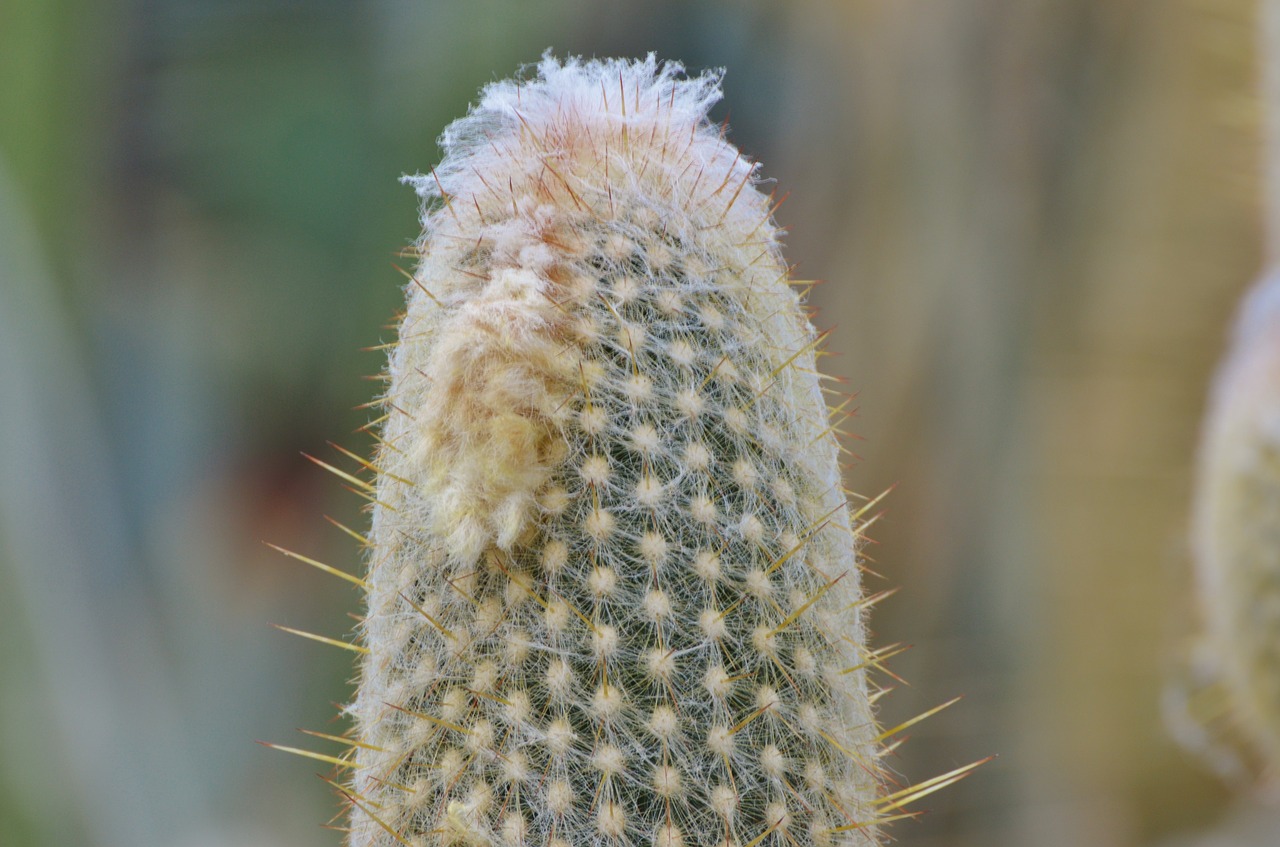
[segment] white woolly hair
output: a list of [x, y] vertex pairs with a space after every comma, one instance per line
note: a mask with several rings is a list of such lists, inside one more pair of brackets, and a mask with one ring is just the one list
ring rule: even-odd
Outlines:
[[678, 128], [692, 131], [690, 146], [679, 153], [683, 165], [691, 161], [710, 169], [726, 155], [736, 160], [729, 178], [735, 180], [756, 168], [727, 143], [707, 119], [710, 108], [722, 98], [722, 68], [689, 79], [682, 63], [668, 60], [660, 64], [652, 52], [644, 60], [555, 58], [548, 52], [536, 66], [537, 76], [529, 80], [502, 80], [487, 85], [467, 116], [452, 123], [439, 139], [446, 158], [431, 174], [404, 177], [425, 200], [448, 194], [463, 194], [474, 188], [475, 174], [506, 171], [508, 145], [521, 146], [524, 131], [574, 147], [579, 143], [600, 144], [660, 128], [666, 133]]
[[[722, 128], [710, 123], [708, 110], [721, 99], [722, 70], [708, 71], [697, 77], [685, 77], [681, 62], [658, 62], [652, 53], [643, 60], [559, 60], [547, 54], [537, 66], [537, 76], [527, 80], [506, 80], [488, 84], [467, 116], [452, 123], [439, 140], [446, 156], [430, 174], [404, 177], [423, 198], [423, 240], [455, 219], [440, 216], [436, 200], [473, 195], [478, 191], [505, 191], [508, 180], [535, 176], [554, 180], [576, 194], [576, 201], [598, 209], [608, 208], [619, 192], [632, 194], [627, 200], [670, 211], [674, 189], [692, 192], [680, 205], [692, 212], [704, 204], [697, 202], [752, 183], [757, 166], [724, 140]], [[702, 209], [759, 223], [763, 210], [753, 192], [724, 207]], [[686, 220], [685, 215], [669, 215], [663, 222], [670, 229], [708, 223], [697, 214]], [[666, 189], [650, 196], [647, 190], [660, 185]], [[661, 150], [652, 148], [661, 139]]]

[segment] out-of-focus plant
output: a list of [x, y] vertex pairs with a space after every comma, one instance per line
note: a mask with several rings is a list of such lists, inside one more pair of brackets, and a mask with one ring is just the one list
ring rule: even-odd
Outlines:
[[[1173, 701], [1176, 733], [1220, 772], [1236, 779], [1272, 781], [1280, 775], [1280, 272], [1274, 267], [1253, 286], [1242, 301], [1228, 352], [1218, 368], [1206, 408], [1195, 491], [1192, 537], [1201, 612], [1206, 630], [1191, 654], [1186, 691]], [[1263, 91], [1272, 139], [1265, 170], [1271, 195], [1270, 216], [1273, 233], [1280, 219], [1280, 153], [1275, 144], [1280, 117], [1280, 3], [1268, 0], [1260, 4]], [[1271, 247], [1274, 258], [1280, 239], [1273, 234]]]

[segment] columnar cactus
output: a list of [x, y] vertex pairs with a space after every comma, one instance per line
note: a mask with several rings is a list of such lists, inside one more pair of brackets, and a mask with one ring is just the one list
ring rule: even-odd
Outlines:
[[1210, 400], [1201, 450], [1193, 539], [1202, 604], [1207, 627], [1205, 646], [1217, 680], [1209, 690], [1229, 715], [1232, 733], [1246, 745], [1245, 757], [1280, 777], [1280, 274], [1274, 273], [1262, 280], [1244, 301], [1233, 347], [1219, 371]]
[[881, 826], [909, 802], [965, 775], [968, 767], [886, 795], [878, 762], [884, 738], [873, 715], [866, 673], [885, 657], [866, 648], [858, 556], [859, 512], [851, 516], [837, 461], [839, 447], [815, 364], [816, 335], [792, 286], [756, 170], [706, 117], [720, 93], [718, 74], [686, 79], [679, 64], [661, 64], [645, 61], [542, 61], [533, 80], [490, 84], [470, 114], [445, 130], [443, 164], [412, 181], [424, 199], [423, 229], [398, 340], [390, 346], [387, 391], [372, 484], [332, 469], [366, 489], [374, 504], [367, 577], [344, 576], [368, 593], [359, 646], [311, 635], [363, 653], [359, 691], [347, 710], [356, 725], [350, 753], [339, 758], [294, 750], [345, 768], [350, 847], [502, 844], [544, 847], [633, 844], [679, 847], [879, 844]]
[[1230, 348], [1220, 365], [1206, 407], [1194, 496], [1191, 542], [1204, 630], [1189, 663], [1190, 677], [1172, 700], [1175, 733], [1225, 776], [1280, 780], [1280, 268], [1275, 263], [1280, 254], [1280, 0], [1263, 0], [1258, 5], [1263, 110], [1267, 121], [1267, 244], [1271, 266], [1242, 300]]

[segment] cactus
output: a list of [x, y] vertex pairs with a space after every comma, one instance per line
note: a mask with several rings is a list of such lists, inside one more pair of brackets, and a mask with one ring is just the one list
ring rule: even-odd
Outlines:
[[1221, 775], [1235, 782], [1265, 781], [1280, 787], [1280, 269], [1275, 262], [1280, 252], [1280, 0], [1263, 0], [1256, 9], [1262, 61], [1260, 103], [1266, 122], [1265, 188], [1267, 245], [1270, 265], [1241, 300], [1230, 346], [1218, 368], [1206, 405], [1193, 496], [1190, 538], [1202, 631], [1195, 636], [1189, 657], [1167, 693], [1167, 712], [1174, 735]]
[[883, 825], [911, 801], [967, 774], [969, 767], [887, 794], [880, 760], [887, 737], [875, 721], [867, 673], [886, 657], [867, 648], [857, 542], [871, 501], [852, 515], [839, 472], [837, 432], [814, 364], [819, 343], [780, 254], [778, 233], [755, 169], [706, 117], [721, 91], [718, 73], [691, 78], [651, 57], [641, 61], [542, 61], [533, 80], [490, 84], [470, 114], [445, 130], [441, 166], [410, 181], [424, 198], [423, 231], [397, 341], [389, 346], [388, 387], [369, 495], [374, 507], [366, 576], [367, 612], [359, 628], [363, 656], [358, 694], [347, 710], [355, 725], [350, 756], [322, 758], [348, 770], [349, 846], [653, 844], [657, 847], [879, 844]]
[[1206, 727], [1190, 741], [1227, 775], [1252, 771], [1280, 777], [1280, 330], [1280, 273], [1265, 276], [1244, 299], [1232, 349], [1218, 372], [1207, 413], [1200, 455], [1192, 538], [1205, 631], [1200, 647], [1199, 675], [1203, 688], [1190, 703]]

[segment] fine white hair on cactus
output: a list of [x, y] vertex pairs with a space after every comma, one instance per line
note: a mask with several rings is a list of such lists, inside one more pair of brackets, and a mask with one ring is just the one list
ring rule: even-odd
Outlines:
[[362, 677], [348, 713], [356, 727], [350, 755], [330, 760], [349, 770], [350, 847], [496, 844], [820, 847], [880, 843], [882, 826], [907, 804], [967, 774], [973, 765], [889, 794], [882, 792], [885, 733], [876, 726], [867, 674], [887, 657], [866, 647], [864, 611], [858, 544], [869, 502], [853, 515], [840, 478], [837, 433], [843, 406], [829, 411], [815, 362], [819, 342], [783, 261], [769, 199], [757, 187], [756, 170], [706, 117], [720, 93], [720, 73], [687, 78], [679, 64], [646, 60], [558, 60], [547, 56], [530, 79], [490, 84], [468, 116], [445, 130], [440, 167], [409, 180], [423, 197], [422, 232], [398, 339], [391, 347], [377, 455], [363, 466], [376, 473], [365, 579], [367, 611], [359, 627]]

